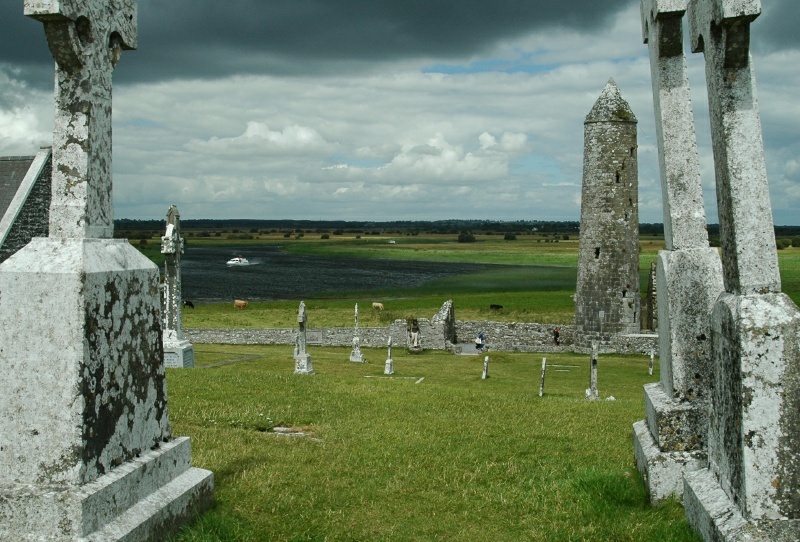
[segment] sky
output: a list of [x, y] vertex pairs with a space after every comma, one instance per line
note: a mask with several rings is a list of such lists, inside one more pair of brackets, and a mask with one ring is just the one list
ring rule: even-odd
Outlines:
[[[648, 50], [642, 39], [640, 0], [138, 0], [138, 51], [124, 51], [114, 74], [114, 210], [116, 218], [163, 219], [170, 204], [178, 205], [182, 218], [232, 218], [333, 220], [579, 220], [583, 153], [583, 122], [610, 77], [614, 79], [638, 119], [640, 222], [663, 222]], [[763, 0], [763, 13], [750, 27], [774, 222], [778, 225], [800, 225], [800, 34], [794, 29], [800, 17], [798, 0]], [[0, 155], [31, 155], [52, 140], [54, 62], [46, 44], [41, 23], [23, 16], [23, 0], [3, 0], [0, 6]], [[690, 52], [685, 38], [708, 223], [718, 223], [703, 55]]]

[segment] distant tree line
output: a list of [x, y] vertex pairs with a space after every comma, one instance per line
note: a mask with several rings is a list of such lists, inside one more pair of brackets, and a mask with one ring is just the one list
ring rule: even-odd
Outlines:
[[[382, 234], [415, 235], [422, 233], [465, 235], [462, 242], [470, 242], [467, 237], [479, 234], [501, 234], [507, 240], [513, 240], [514, 236], [529, 234], [551, 235], [556, 239], [569, 239], [570, 234], [579, 235], [580, 225], [579, 221], [549, 221], [531, 220], [509, 221], [473, 220], [401, 221], [349, 221], [293, 220], [225, 219], [186, 219], [181, 221], [182, 230], [193, 232], [193, 236], [206, 237], [226, 235], [247, 238], [262, 233], [283, 233], [285, 237], [300, 236], [304, 233], [314, 233], [326, 235], [378, 235]], [[161, 232], [165, 227], [165, 220], [145, 219], [115, 219], [115, 230], [133, 239], [148, 237], [155, 232]], [[775, 226], [775, 234], [779, 246], [800, 246], [796, 241], [800, 236], [800, 226]], [[664, 228], [662, 223], [639, 223], [639, 233], [645, 235], [664, 235]], [[711, 245], [719, 246], [719, 224], [711, 224], [707, 226]]]

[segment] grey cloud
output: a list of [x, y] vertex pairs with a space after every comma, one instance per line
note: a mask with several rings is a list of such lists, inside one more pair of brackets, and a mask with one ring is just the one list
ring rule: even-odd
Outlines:
[[[124, 58], [125, 66], [115, 76], [120, 83], [182, 78], [214, 78], [237, 74], [312, 75], [366, 70], [375, 62], [420, 58], [457, 59], [480, 53], [498, 42], [538, 30], [559, 27], [601, 33], [607, 20], [638, 0], [316, 0], [139, 0], [139, 51]], [[24, 79], [41, 88], [52, 86], [52, 60], [46, 46], [40, 23], [23, 16], [23, 0], [4, 0], [0, 6], [0, 63], [20, 68]], [[794, 24], [800, 17], [800, 3], [796, 0], [768, 0], [753, 44], [766, 50], [800, 47]]]
[[[139, 51], [123, 59], [128, 65], [116, 76], [123, 81], [143, 81], [174, 78], [208, 78], [240, 73], [313, 74], [365, 68], [372, 63], [410, 58], [460, 58], [479, 52], [500, 41], [539, 29], [557, 26], [591, 30], [629, 4], [632, 0], [491, 0], [242, 0], [139, 0]], [[23, 0], [4, 0], [0, 6], [0, 62], [38, 70], [37, 84], [52, 66], [40, 23], [23, 17]]]

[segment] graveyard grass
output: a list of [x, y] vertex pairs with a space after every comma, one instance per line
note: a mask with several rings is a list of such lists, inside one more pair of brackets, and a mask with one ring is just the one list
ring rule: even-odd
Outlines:
[[[386, 349], [362, 349], [369, 364], [349, 363], [349, 348], [311, 348], [314, 376], [293, 376], [292, 348], [288, 346], [195, 345], [196, 370], [166, 370], [174, 434], [192, 437], [194, 465], [215, 471], [217, 505], [173, 540], [179, 542], [285, 540], [505, 540], [557, 541], [598, 540], [698, 541], [685, 520], [683, 509], [673, 501], [652, 509], [633, 459], [632, 423], [644, 417], [642, 384], [658, 381], [658, 368], [649, 376], [646, 356], [600, 356], [600, 397], [615, 396], [615, 401], [586, 402], [583, 395], [589, 379], [588, 355], [550, 355], [544, 398], [538, 397], [542, 354], [491, 353], [490, 379], [481, 381], [482, 357], [433, 352], [412, 356], [396, 346], [393, 352], [396, 379], [382, 379]], [[353, 326], [353, 302], [359, 302], [361, 326], [385, 326], [396, 318], [431, 317], [446, 299], [454, 299], [457, 319], [571, 323], [578, 241], [542, 244], [532, 239], [509, 243], [496, 239], [461, 245], [437, 239], [398, 239], [396, 245], [358, 240], [284, 242], [276, 239], [287, 250], [342, 257], [402, 258], [520, 265], [434, 281], [415, 289], [346, 293], [307, 299], [310, 327]], [[251, 302], [247, 310], [235, 310], [228, 302], [184, 310], [184, 327], [294, 327], [298, 301]], [[779, 251], [783, 291], [800, 302], [800, 248]], [[641, 240], [642, 289], [647, 285], [646, 270], [664, 244], [655, 238]], [[280, 426], [301, 429], [307, 436], [279, 436], [273, 429]], [[384, 301], [386, 311], [372, 310], [371, 301]], [[489, 311], [492, 303], [504, 305], [501, 311]]]
[[[173, 434], [192, 437], [193, 465], [215, 471], [216, 506], [172, 540], [184, 542], [231, 540], [372, 540], [695, 541], [680, 506], [672, 502], [652, 509], [634, 463], [631, 424], [644, 416], [642, 385], [659, 379], [648, 374], [646, 356], [600, 356], [599, 389], [603, 400], [613, 394], [615, 401], [588, 402], [583, 398], [589, 375], [588, 356], [568, 354], [549, 355], [544, 397], [538, 397], [542, 355], [490, 353], [490, 379], [481, 380], [482, 356], [457, 356], [439, 351], [410, 356], [401, 348], [393, 349], [395, 378], [383, 378], [386, 349], [363, 349], [368, 364], [349, 363], [349, 348], [311, 348], [315, 376], [293, 376], [292, 347], [195, 345], [197, 369], [167, 371]], [[292, 427], [306, 436], [280, 436], [274, 427]]]

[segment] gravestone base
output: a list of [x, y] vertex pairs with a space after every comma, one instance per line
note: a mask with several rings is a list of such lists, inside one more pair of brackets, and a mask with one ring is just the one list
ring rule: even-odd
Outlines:
[[168, 416], [158, 306], [158, 268], [125, 240], [36, 238], [0, 266], [0, 453], [0, 540], [105, 541], [143, 542], [157, 539], [211, 505], [213, 498], [213, 473], [191, 467], [189, 438], [172, 439]]
[[394, 374], [393, 365], [393, 360], [392, 358], [388, 358], [385, 363], [384, 374], [386, 375], [390, 375]]
[[364, 357], [360, 349], [361, 348], [355, 347], [351, 352], [349, 359], [351, 362], [364, 363], [365, 361]]
[[634, 450], [637, 467], [641, 475], [648, 492], [651, 504], [656, 505], [669, 498], [674, 498], [681, 502], [683, 495], [684, 474], [705, 468], [707, 464], [706, 454], [702, 451], [697, 450], [690, 452], [673, 451], [669, 452], [662, 451], [653, 437], [646, 421], [642, 420], [633, 424], [634, 436]]
[[48, 540], [70, 542], [143, 542], [163, 539], [166, 534], [176, 532], [180, 527], [213, 504], [213, 472], [191, 467], [190, 438], [182, 437], [162, 444], [158, 449], [145, 452], [93, 481], [83, 485], [48, 485], [0, 484], [3, 506], [0, 510], [0, 540], [33, 541]]
[[174, 341], [170, 340], [164, 340], [164, 364], [166, 368], [194, 368], [194, 354], [193, 345], [186, 339]]
[[313, 375], [314, 373], [310, 354], [299, 354], [295, 356], [295, 367], [294, 374], [307, 375]]
[[710, 470], [704, 469], [686, 474], [684, 482], [684, 505], [688, 521], [704, 540], [718, 542], [797, 542], [800, 531], [800, 520], [755, 520], [747, 521], [736, 506], [723, 491], [719, 482]]
[[700, 401], [690, 402], [671, 399], [664, 390], [662, 383], [652, 383], [644, 386], [646, 421], [651, 434], [661, 450], [669, 452], [674, 451], [687, 452], [704, 449], [705, 444], [703, 434], [708, 422], [705, 403]]

